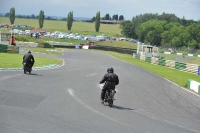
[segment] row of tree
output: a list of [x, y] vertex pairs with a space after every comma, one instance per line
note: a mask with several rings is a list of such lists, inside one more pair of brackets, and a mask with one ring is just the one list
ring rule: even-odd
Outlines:
[[[71, 30], [74, 19], [73, 21], [73, 11], [71, 11], [68, 13], [68, 17], [66, 18], [67, 24], [67, 29], [70, 30]], [[42, 28], [43, 28], [44, 21], [45, 17], [44, 12], [45, 11], [41, 10], [37, 18], [38, 18], [39, 22], [39, 27]], [[99, 32], [100, 24], [100, 12], [101, 11], [97, 12], [95, 19], [95, 28], [96, 32]], [[15, 9], [14, 7], [10, 9], [9, 17], [10, 19], [10, 23], [13, 24], [14, 24], [15, 18]]]
[[153, 45], [159, 46], [172, 47], [176, 48], [186, 46], [184, 47], [196, 48], [196, 49], [200, 48], [200, 21], [189, 20], [185, 20], [184, 16], [182, 19], [181, 19], [177, 17], [173, 14], [169, 14], [163, 13], [162, 15], [154, 14], [146, 14], [133, 17], [132, 21], [125, 21], [119, 25], [122, 30], [121, 33], [126, 37], [137, 39], [142, 42]]
[[112, 16], [112, 19], [111, 16], [108, 14], [105, 15], [105, 16], [100, 19], [103, 20], [124, 20], [124, 16], [122, 15], [121, 14], [118, 18], [118, 14]]
[[[74, 12], [70, 11], [67, 18], [67, 26], [68, 30], [71, 30], [73, 21], [73, 13]], [[45, 17], [44, 12], [45, 11], [41, 10], [37, 18], [38, 18], [39, 22], [39, 27], [42, 28], [43, 28], [44, 21]], [[15, 18], [15, 8], [14, 7], [10, 9], [9, 17], [11, 25], [14, 24]]]
[[[200, 48], [200, 21], [189, 20], [185, 20], [185, 18], [180, 19], [176, 15], [163, 13], [162, 15], [154, 14], [149, 14], [139, 15], [135, 17], [133, 17], [132, 21], [125, 21], [122, 23], [120, 25], [122, 35], [126, 37], [136, 39], [142, 42], [147, 43], [153, 45], [160, 46], [175, 47], [173, 48], [179, 47], [183, 47]], [[93, 17], [95, 22], [95, 28], [96, 32], [99, 32], [100, 26], [100, 22], [101, 18], [100, 15], [100, 11], [96, 13], [96, 17]], [[71, 10], [68, 14], [67, 20], [67, 26], [68, 30], [71, 30], [73, 22], [73, 13]], [[38, 16], [39, 22], [39, 27], [42, 28], [43, 26], [45, 15], [44, 16], [44, 11], [41, 10]], [[9, 14], [11, 24], [14, 24], [15, 16], [15, 9], [11, 7], [10, 12], [10, 16]], [[109, 16], [110, 15], [106, 13], [105, 18]]]
[[[35, 15], [34, 14], [30, 15], [15, 15], [15, 18], [21, 18], [34, 19], [39, 19], [39, 15]], [[57, 20], [59, 19], [49, 16], [45, 16], [45, 19], [48, 20]], [[10, 13], [6, 13], [5, 17], [9, 17], [10, 15]], [[66, 20], [66, 18], [63, 18], [59, 20], [64, 20], [62, 19]]]

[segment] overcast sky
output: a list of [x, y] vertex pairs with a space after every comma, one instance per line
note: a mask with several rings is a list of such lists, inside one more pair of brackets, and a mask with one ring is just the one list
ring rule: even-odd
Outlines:
[[5, 13], [10, 12], [10, 8], [15, 7], [15, 14], [25, 15], [29, 15], [33, 14], [38, 15], [41, 9], [43, 10], [46, 16], [50, 16], [67, 17], [69, 11], [73, 11], [74, 17], [84, 17], [91, 18], [96, 15], [99, 10], [102, 18], [107, 12], [111, 17], [116, 14], [123, 15], [126, 20], [131, 20], [133, 16], [134, 16], [146, 13], [158, 13], [160, 16], [163, 12], [173, 14], [180, 18], [183, 18], [183, 16], [187, 19], [200, 20], [200, 0], [0, 0], [0, 13]]

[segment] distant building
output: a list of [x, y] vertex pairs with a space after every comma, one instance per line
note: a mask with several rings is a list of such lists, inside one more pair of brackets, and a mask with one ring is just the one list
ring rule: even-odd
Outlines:
[[121, 20], [100, 20], [100, 23], [107, 24], [119, 24], [125, 21]]

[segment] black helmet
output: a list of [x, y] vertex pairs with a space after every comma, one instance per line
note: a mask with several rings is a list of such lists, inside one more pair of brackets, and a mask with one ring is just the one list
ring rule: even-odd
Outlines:
[[110, 72], [110, 68], [107, 68], [107, 72], [109, 73]]
[[111, 66], [110, 71], [112, 74], [114, 71], [114, 70]]
[[30, 49], [28, 52], [29, 53], [31, 53]]

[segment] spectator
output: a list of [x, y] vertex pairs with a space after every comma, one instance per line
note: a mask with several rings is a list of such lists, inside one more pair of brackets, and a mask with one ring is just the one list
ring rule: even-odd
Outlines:
[[15, 46], [16, 45], [16, 41], [13, 35], [12, 38], [10, 40], [10, 44]]

